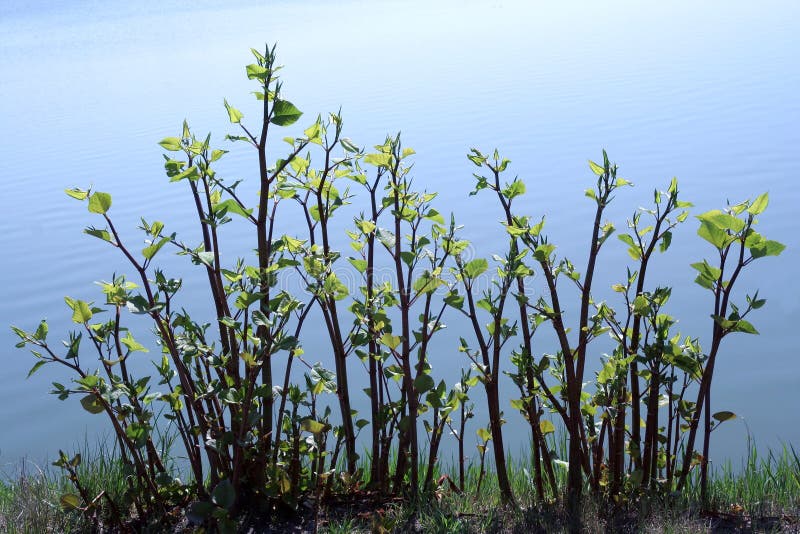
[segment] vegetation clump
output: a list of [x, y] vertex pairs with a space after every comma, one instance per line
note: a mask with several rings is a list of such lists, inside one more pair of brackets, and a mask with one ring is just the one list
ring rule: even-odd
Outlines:
[[[57, 462], [74, 486], [59, 498], [64, 509], [78, 510], [90, 521], [120, 529], [129, 518], [171, 518], [178, 509], [192, 525], [232, 531], [241, 517], [255, 514], [266, 521], [339, 502], [420, 503], [443, 493], [479, 493], [488, 476], [501, 504], [561, 510], [571, 531], [582, 528], [581, 509], [587, 498], [620, 505], [633, 497], [661, 498], [699, 488], [700, 502], [710, 501], [709, 448], [713, 429], [736, 415], [711, 409], [713, 376], [724, 338], [735, 333], [757, 334], [749, 318], [766, 300], [740, 290], [740, 274], [758, 259], [780, 254], [784, 246], [759, 234], [755, 226], [768, 204], [768, 194], [698, 215], [698, 234], [710, 247], [710, 256], [692, 263], [698, 284], [708, 291], [710, 346], [704, 350], [696, 335], [678, 332], [669, 308], [672, 287], [652, 285], [646, 277], [654, 259], [671, 246], [674, 229], [688, 220], [691, 204], [681, 197], [676, 179], [653, 193], [651, 206], [634, 211], [622, 232], [605, 219], [607, 207], [629, 183], [604, 152], [599, 163], [589, 162], [593, 185], [584, 194], [594, 206], [584, 267], [558, 254], [542, 219], [518, 211], [516, 200], [527, 192], [523, 180], [506, 176], [510, 162], [498, 153], [471, 149], [468, 156], [476, 168], [474, 191], [496, 203], [507, 237], [491, 258], [473, 257], [459, 225], [436, 208], [436, 194], [415, 187], [410, 162], [414, 152], [393, 135], [369, 151], [343, 136], [343, 120], [337, 113], [315, 119], [299, 136], [285, 137], [284, 155], [274, 160], [276, 130], [296, 123], [303, 114], [284, 95], [273, 48], [253, 52], [256, 62], [246, 67], [262, 112], [254, 124], [246, 124], [243, 113], [225, 101], [229, 121], [241, 130], [226, 139], [249, 147], [257, 158], [258, 198], [251, 206], [235, 182], [214, 170], [227, 151], [212, 147], [210, 135], [198, 138], [184, 121], [180, 135], [161, 140], [168, 180], [185, 186], [196, 210], [199, 242], [184, 242], [161, 221], [140, 221], [146, 244], [141, 250], [113, 224], [110, 193], [73, 188], [66, 193], [85, 204], [101, 221], [84, 232], [119, 250], [132, 271], [101, 283], [103, 304], [65, 298], [77, 327], [60, 346], [50, 343], [45, 320], [33, 331], [13, 329], [37, 359], [31, 374], [45, 364], [58, 364], [73, 373], [70, 382], [52, 384], [59, 399], [78, 397], [84, 410], [109, 418], [123, 485], [115, 494], [88, 486], [80, 474], [81, 457], [62, 454]], [[181, 308], [182, 281], [157, 267], [156, 258], [170, 248], [202, 270], [214, 311], [211, 320]], [[630, 256], [630, 265], [613, 287], [617, 303], [596, 300], [595, 274], [615, 232]], [[451, 348], [464, 362], [459, 380], [449, 384], [435, 370], [433, 352], [450, 317], [466, 325]], [[508, 408], [522, 416], [529, 427], [530, 453], [527, 463], [512, 470], [502, 434]], [[148, 347], [134, 338], [125, 321], [129, 313], [149, 318], [159, 352], [154, 375], [142, 374], [128, 364]], [[223, 227], [239, 217], [252, 233], [256, 255], [225, 262]], [[334, 218], [360, 195], [363, 200], [348, 232], [350, 251], [338, 250]], [[323, 334], [334, 369], [306, 360], [302, 340]], [[361, 368], [369, 410], [357, 412], [351, 374]], [[459, 453], [452, 470], [439, 461], [443, 438], [453, 435]], [[489, 420], [469, 429], [474, 402], [486, 402]], [[478, 436], [479, 469], [464, 463], [473, 432]], [[501, 388], [516, 388], [509, 407], [501, 403]], [[281, 220], [301, 221], [283, 234]], [[183, 473], [174, 466], [178, 457], [186, 459]], [[157, 437], [175, 435], [169, 448]]]

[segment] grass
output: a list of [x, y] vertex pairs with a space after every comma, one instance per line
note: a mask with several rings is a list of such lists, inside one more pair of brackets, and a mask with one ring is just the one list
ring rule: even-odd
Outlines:
[[[694, 480], [683, 494], [633, 498], [613, 505], [587, 496], [583, 505], [584, 532], [775, 532], [800, 530], [800, 456], [791, 446], [762, 454], [753, 445], [739, 468], [730, 463], [713, 470], [707, 506], [700, 506], [698, 488]], [[495, 477], [490, 471], [485, 474], [480, 493], [476, 494], [479, 471], [477, 463], [467, 466], [464, 493], [456, 492], [446, 483], [419, 503], [390, 502], [376, 505], [356, 502], [328, 505], [322, 510], [316, 529], [321, 532], [340, 533], [367, 532], [567, 532], [567, 517], [557, 498], [545, 503], [537, 502], [526, 465], [517, 461], [509, 463], [509, 474], [519, 506], [512, 509], [502, 507]], [[83, 532], [92, 528], [78, 512], [61, 510], [60, 496], [74, 491], [69, 480], [55, 467], [41, 467], [25, 462], [13, 476], [5, 475], [0, 479], [0, 533]], [[125, 482], [118, 462], [107, 448], [84, 445], [79, 473], [81, 482], [93, 496], [104, 490], [115, 498], [125, 491]], [[280, 524], [280, 528], [299, 532], [315, 530], [315, 521], [309, 516]], [[258, 522], [250, 522], [246, 528], [252, 532], [274, 532]], [[449, 468], [448, 473], [456, 473], [457, 469]], [[175, 527], [187, 529], [184, 523]]]
[[[75, 493], [74, 486], [64, 473], [59, 469], [50, 465], [40, 466], [24, 460], [17, 473], [11, 475], [4, 473], [0, 478], [0, 532], [9, 533], [71, 532], [84, 531], [87, 526], [79, 513], [63, 511], [60, 502], [62, 494]], [[102, 442], [98, 446], [92, 447], [86, 441], [81, 447], [82, 462], [77, 469], [80, 481], [91, 495], [96, 495], [103, 491], [107, 492], [112, 498], [118, 498], [125, 492], [125, 483], [120, 464], [115, 458], [115, 453]]]
[[[651, 532], [655, 533], [756, 532], [800, 532], [800, 456], [790, 447], [760, 455], [755, 447], [751, 446], [747, 457], [737, 469], [730, 461], [712, 472], [707, 506], [701, 506], [697, 479], [693, 479], [684, 494], [653, 497], [641, 496], [613, 505], [591, 497], [585, 498], [582, 512], [584, 532]], [[444, 533], [495, 532], [568, 532], [567, 514], [556, 498], [545, 503], [537, 502], [527, 464], [509, 460], [509, 474], [518, 505], [515, 509], [503, 508], [495, 479], [491, 472], [486, 474], [479, 495], [475, 492], [479, 475], [477, 463], [468, 466], [465, 479], [465, 492], [461, 494], [452, 491], [445, 485], [434, 493], [434, 498], [415, 504], [400, 503], [374, 509], [371, 513], [354, 510], [331, 510], [320, 530], [333, 533], [370, 532], [440, 532]], [[562, 485], [565, 481], [566, 471], [557, 471]], [[452, 468], [447, 472], [456, 473], [458, 469]]]

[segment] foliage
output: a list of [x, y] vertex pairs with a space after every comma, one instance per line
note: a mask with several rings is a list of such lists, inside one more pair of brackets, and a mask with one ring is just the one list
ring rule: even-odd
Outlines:
[[[663, 493], [684, 488], [698, 465], [702, 498], [706, 497], [709, 442], [713, 428], [736, 415], [710, 409], [713, 374], [723, 338], [734, 333], [758, 333], [748, 317], [766, 302], [756, 293], [742, 297], [737, 283], [741, 272], [757, 259], [780, 254], [784, 247], [756, 232], [757, 219], [769, 204], [767, 195], [699, 215], [698, 235], [712, 246], [712, 258], [693, 263], [699, 285], [711, 293], [711, 345], [706, 352], [695, 337], [678, 332], [667, 309], [673, 288], [649, 285], [646, 275], [652, 259], [670, 248], [674, 228], [688, 220], [690, 204], [681, 198], [675, 178], [664, 191], [654, 190], [652, 206], [635, 211], [619, 237], [632, 262], [614, 289], [618, 304], [595, 300], [593, 283], [602, 251], [614, 242], [615, 224], [603, 221], [609, 204], [630, 182], [620, 177], [604, 150], [602, 163], [589, 162], [594, 184], [584, 195], [595, 205], [585, 269], [579, 273], [573, 260], [559, 256], [542, 220], [518, 212], [514, 201], [527, 192], [521, 178], [505, 179], [510, 160], [472, 148], [468, 156], [478, 169], [473, 195], [489, 193], [498, 203], [506, 236], [505, 248], [490, 259], [474, 257], [455, 220], [435, 208], [436, 193], [415, 189], [411, 173], [414, 150], [403, 146], [399, 134], [368, 151], [344, 136], [340, 114], [318, 117], [297, 137], [285, 137], [285, 153], [272, 162], [274, 130], [295, 124], [303, 114], [284, 97], [273, 48], [253, 52], [256, 61], [245, 69], [262, 109], [254, 125], [247, 126], [244, 114], [225, 100], [227, 116], [240, 132], [225, 137], [255, 151], [259, 182], [257, 203], [251, 206], [215, 166], [228, 151], [212, 147], [211, 136], [197, 137], [185, 122], [179, 135], [161, 140], [167, 178], [187, 188], [197, 214], [198, 242], [184, 242], [161, 221], [140, 221], [146, 245], [140, 250], [124, 237], [111, 219], [111, 194], [75, 188], [66, 192], [99, 217], [100, 225], [84, 231], [120, 251], [133, 273], [102, 282], [103, 304], [65, 298], [76, 328], [60, 348], [49, 341], [46, 321], [30, 332], [14, 327], [22, 346], [30, 346], [37, 360], [30, 373], [49, 363], [70, 370], [72, 381], [52, 385], [60, 400], [76, 396], [89, 414], [104, 414], [113, 428], [127, 488], [120, 497], [88, 492], [77, 470], [81, 457], [62, 454], [57, 463], [75, 486], [60, 502], [96, 520], [134, 513], [141, 517], [165, 515], [173, 506], [184, 506], [189, 521], [230, 531], [242, 510], [322, 502], [333, 494], [356, 495], [365, 488], [380, 498], [429, 496], [445, 479], [437, 458], [447, 428], [458, 443], [458, 490], [464, 492], [466, 424], [473, 414], [474, 387], [480, 382], [486, 395], [489, 421], [477, 429], [480, 463], [477, 492], [485, 476], [485, 454], [490, 449], [502, 503], [516, 502], [503, 439], [504, 411], [500, 401], [501, 383], [520, 392], [509, 406], [529, 423], [531, 444], [531, 484], [540, 503], [562, 495], [561, 470], [566, 468], [566, 503], [576, 529], [583, 490], [614, 499], [643, 492]], [[179, 307], [183, 281], [160, 270], [154, 260], [168, 249], [188, 258], [205, 276], [214, 314], [211, 320]], [[444, 329], [447, 315], [462, 316], [469, 326], [451, 352], [470, 364], [452, 386], [433, 373], [432, 341]], [[125, 326], [129, 313], [149, 318], [158, 348], [153, 375], [135, 373], [128, 361], [149, 349]], [[255, 257], [223, 262], [223, 228], [237, 218], [254, 233]], [[332, 221], [360, 194], [367, 199], [365, 210], [353, 216], [349, 253], [337, 249]], [[349, 360], [362, 361], [370, 412], [362, 418], [353, 407]], [[178, 477], [155, 436], [164, 431], [173, 434], [191, 475], [185, 482]], [[335, 369], [305, 360], [302, 340], [326, 334]], [[302, 222], [292, 234], [280, 234], [278, 222], [292, 207], [299, 210]], [[558, 344], [548, 353], [533, 341], [543, 329], [551, 329]], [[369, 445], [369, 473], [360, 473], [359, 439]], [[594, 341], [610, 336], [614, 349], [598, 355]], [[306, 323], [313, 309], [325, 326], [310, 331]], [[557, 428], [566, 436], [566, 454], [555, 446]], [[578, 295], [574, 309], [564, 284]], [[290, 290], [299, 275], [303, 288]], [[543, 278], [541, 290], [529, 282]], [[703, 450], [694, 450], [700, 434]]]

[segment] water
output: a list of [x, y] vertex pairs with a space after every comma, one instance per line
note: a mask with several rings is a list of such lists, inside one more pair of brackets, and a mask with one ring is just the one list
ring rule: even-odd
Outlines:
[[[678, 176], [684, 197], [696, 203], [695, 214], [769, 190], [772, 202], [760, 226], [764, 234], [789, 246], [782, 256], [757, 262], [741, 282], [744, 288], [758, 287], [769, 302], [752, 320], [762, 335], [727, 338], [715, 378], [715, 409], [730, 409], [742, 417], [715, 432], [714, 457], [738, 459], [743, 453], [748, 428], [765, 447], [800, 442], [796, 395], [800, 380], [800, 366], [792, 333], [798, 312], [796, 219], [800, 102], [799, 38], [794, 28], [800, 6], [790, 0], [763, 3], [683, 2], [644, 7], [635, 2], [529, 6], [527, 2], [304, 2], [272, 2], [268, 9], [237, 1], [222, 9], [211, 2], [124, 3], [79, 1], [54, 9], [49, 2], [5, 3], [0, 7], [0, 106], [3, 215], [0, 219], [4, 287], [0, 304], [0, 462], [5, 470], [24, 457], [39, 461], [102, 433], [105, 422], [45, 393], [53, 380], [67, 381], [61, 369], [46, 367], [26, 382], [32, 357], [14, 348], [15, 339], [5, 324], [33, 329], [41, 317], [49, 318], [53, 340], [72, 327], [62, 296], [101, 300], [93, 282], [127, 270], [115, 253], [80, 230], [97, 221], [61, 192], [68, 187], [91, 185], [114, 195], [112, 214], [129, 239], [139, 239], [134, 230], [140, 216], [161, 219], [192, 242], [196, 237], [184, 189], [164, 179], [158, 139], [177, 133], [185, 117], [197, 132], [212, 131], [218, 143], [232, 130], [222, 105], [223, 96], [252, 119], [258, 115], [242, 66], [252, 61], [247, 49], [278, 41], [285, 96], [306, 112], [301, 123], [341, 106], [347, 135], [363, 146], [381, 143], [385, 135], [402, 129], [405, 144], [416, 148], [416, 183], [440, 192], [439, 211], [454, 211], [482, 256], [496, 252], [498, 212], [490, 202], [468, 197], [473, 167], [464, 156], [469, 147], [499, 148], [529, 185], [521, 206], [532, 215], [545, 214], [560, 251], [583, 265], [591, 206], [581, 195], [592, 179], [585, 162], [605, 148], [636, 187], [621, 194], [611, 215], [620, 227], [633, 209], [648, 202], [652, 191]], [[709, 296], [692, 283], [694, 275], [688, 264], [710, 253], [688, 223], [652, 274], [652, 281], [676, 286], [670, 309], [684, 331], [707, 339]], [[228, 175], [254, 180], [253, 154], [236, 145], [219, 168]], [[198, 272], [172, 260], [164, 265], [187, 277], [188, 306], [203, 306], [205, 293]], [[612, 267], [597, 274], [604, 287], [622, 279], [623, 248], [616, 242], [605, 253]], [[463, 363], [451, 337], [433, 368], [453, 368]], [[514, 432], [519, 422], [508, 407], [510, 447], [522, 447], [528, 437]], [[247, 235], [232, 234], [232, 248], [247, 251]], [[310, 345], [322, 360], [321, 346]]]

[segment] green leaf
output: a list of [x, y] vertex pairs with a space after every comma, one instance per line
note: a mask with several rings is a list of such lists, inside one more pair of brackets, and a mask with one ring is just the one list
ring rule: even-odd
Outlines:
[[786, 247], [782, 243], [771, 240], [764, 240], [754, 245], [749, 249], [751, 254], [754, 258], [758, 258], [768, 256], [779, 256]]
[[320, 123], [316, 122], [309, 127], [305, 129], [303, 133], [309, 141], [317, 144], [321, 144], [322, 127]]
[[707, 221], [702, 221], [699, 229], [698, 229], [697, 234], [718, 249], [724, 248], [728, 242], [728, 236], [725, 231], [720, 229], [715, 225]]
[[732, 332], [740, 332], [755, 335], [759, 335], [759, 333], [751, 323], [742, 319], [738, 319], [735, 323], [732, 328]]
[[235, 491], [233, 486], [228, 479], [223, 479], [217, 484], [212, 492], [212, 501], [219, 506], [227, 510], [231, 509], [235, 501]]
[[94, 192], [89, 198], [88, 210], [93, 213], [104, 214], [108, 211], [111, 206], [112, 200], [110, 194], [101, 192]]
[[373, 153], [367, 154], [364, 158], [364, 162], [368, 164], [380, 167], [389, 167], [391, 163], [392, 159], [392, 155], [385, 153]]
[[239, 215], [246, 218], [252, 214], [253, 210], [252, 208], [246, 210], [242, 208], [240, 204], [233, 199], [227, 199], [224, 201], [220, 202], [214, 206], [213, 210], [215, 214], [216, 214], [223, 210], [227, 210], [227, 213], [231, 213]]
[[664, 252], [670, 247], [672, 239], [672, 232], [666, 231], [663, 235], [659, 247], [660, 252]]
[[302, 251], [303, 245], [305, 241], [298, 239], [292, 237], [287, 235], [283, 235], [281, 239], [283, 244], [289, 252], [293, 253], [297, 253]]
[[202, 251], [197, 253], [197, 261], [202, 264], [209, 268], [213, 268], [214, 264], [214, 255], [213, 251]]
[[27, 378], [29, 378], [37, 371], [43, 366], [49, 362], [45, 360], [41, 360], [39, 361], [38, 361], [32, 366], [27, 375]]
[[105, 229], [99, 229], [92, 227], [84, 229], [84, 233], [100, 239], [110, 243], [113, 243], [112, 237], [109, 231]]
[[487, 158], [479, 151], [473, 147], [470, 152], [472, 153], [467, 156], [476, 166], [480, 167], [485, 163]]
[[591, 160], [589, 160], [589, 165], [593, 173], [598, 176], [602, 176], [605, 172], [604, 168]]
[[491, 433], [487, 428], [483, 427], [480, 428], [475, 431], [481, 440], [485, 442], [491, 439]]
[[728, 411], [721, 411], [713, 414], [712, 417], [721, 423], [722, 422], [734, 419], [737, 417], [735, 413]]
[[199, 173], [197, 167], [193, 165], [187, 169], [181, 172], [174, 175], [170, 178], [170, 182], [176, 182], [184, 179], [195, 180], [199, 177]]
[[542, 243], [535, 248], [533, 256], [536, 260], [540, 262], [547, 262], [554, 251], [556, 247], [550, 243]]
[[248, 79], [256, 79], [265, 80], [269, 74], [269, 70], [262, 66], [255, 64], [251, 64], [246, 66], [246, 71]]
[[690, 266], [699, 272], [701, 276], [705, 278], [709, 281], [715, 282], [719, 280], [722, 274], [720, 269], [711, 265], [705, 260], [701, 262], [692, 263]]
[[459, 309], [463, 308], [464, 297], [454, 291], [451, 291], [445, 296], [444, 301], [449, 306]]
[[421, 373], [414, 381], [414, 385], [416, 389], [419, 394], [423, 394], [432, 389], [436, 385], [433, 379], [429, 374]]
[[395, 336], [389, 333], [386, 333], [381, 336], [380, 341], [383, 345], [387, 346], [389, 349], [393, 350], [399, 346], [401, 342], [401, 338], [399, 336]]
[[81, 398], [80, 402], [83, 408], [87, 411], [92, 414], [99, 414], [105, 411], [103, 404], [99, 402], [99, 400], [95, 394], [91, 393]]
[[606, 384], [616, 376], [616, 365], [613, 361], [605, 362], [603, 367], [597, 376], [597, 384]]
[[140, 448], [146, 444], [149, 433], [149, 429], [147, 425], [139, 422], [133, 422], [124, 429], [127, 436], [133, 443], [135, 447]]
[[65, 192], [67, 195], [78, 200], [85, 200], [88, 196], [89, 192], [76, 188], [71, 189], [66, 189]]
[[344, 285], [336, 275], [336, 274], [332, 272], [324, 279], [322, 290], [328, 295], [332, 297], [336, 300], [341, 300], [345, 298], [349, 295], [349, 291], [346, 285]]
[[88, 303], [80, 300], [73, 299], [69, 297], [65, 297], [65, 301], [69, 307], [73, 310], [72, 320], [77, 323], [82, 324], [87, 322], [92, 319], [93, 313], [90, 308]]
[[276, 100], [273, 105], [272, 116], [270, 122], [279, 126], [287, 126], [292, 124], [298, 120], [302, 116], [302, 112], [294, 106], [291, 102], [283, 100]]
[[41, 320], [36, 330], [33, 335], [34, 338], [38, 340], [45, 340], [49, 332], [49, 328], [48, 324], [45, 320]]
[[709, 223], [724, 231], [727, 230], [734, 232], [739, 232], [746, 226], [744, 221], [728, 213], [723, 212], [719, 210], [712, 210], [697, 216], [700, 221]]
[[520, 411], [524, 413], [526, 413], [526, 408], [525, 403], [523, 399], [511, 399], [510, 402], [511, 407]]
[[539, 421], [539, 426], [542, 434], [545, 435], [555, 432], [555, 425], [549, 420], [543, 419]]
[[482, 258], [477, 258], [465, 264], [463, 268], [464, 275], [469, 278], [474, 278], [478, 276], [484, 272], [488, 269], [488, 261]]
[[769, 196], [766, 192], [757, 197], [749, 206], [746, 211], [754, 215], [758, 215], [764, 211], [768, 205], [769, 201]]
[[510, 184], [502, 191], [505, 196], [510, 199], [514, 198], [521, 195], [525, 193], [526, 189], [524, 182], [521, 180], [516, 180]]
[[492, 313], [493, 307], [492, 302], [485, 298], [484, 298], [477, 301], [476, 304], [477, 307], [486, 311], [490, 313]]
[[443, 225], [445, 224], [444, 218], [438, 211], [434, 209], [430, 209], [424, 216], [424, 218], [428, 219]]
[[230, 122], [236, 124], [240, 123], [242, 118], [243, 118], [243, 114], [237, 109], [229, 105], [226, 99], [224, 99], [224, 105], [228, 113]]
[[120, 340], [131, 352], [139, 351], [140, 352], [150, 352], [147, 348], [135, 340], [129, 331], [126, 336]]
[[414, 291], [421, 293], [431, 293], [445, 283], [442, 280], [436, 276], [432, 276], [429, 272], [425, 272], [422, 276], [414, 281], [413, 286]]
[[76, 510], [80, 509], [82, 504], [81, 499], [78, 495], [70, 493], [66, 493], [60, 497], [60, 505], [63, 511], [67, 511]]
[[310, 418], [304, 418], [301, 422], [301, 428], [305, 431], [309, 432], [313, 434], [319, 434], [326, 431], [330, 429], [330, 425], [328, 424], [319, 422]]
[[164, 245], [170, 241], [171, 237], [163, 237], [161, 240], [146, 247], [142, 251], [142, 255], [148, 260], [152, 259], [156, 254]]
[[344, 137], [346, 138], [341, 138], [339, 142], [343, 149], [348, 152], [355, 153], [359, 152], [359, 148], [353, 143], [351, 139]]
[[158, 144], [168, 151], [179, 151], [181, 148], [181, 140], [176, 137], [167, 137], [162, 139]]
[[360, 273], [364, 273], [368, 266], [368, 262], [366, 260], [353, 258], [348, 258], [348, 260]]

